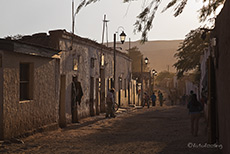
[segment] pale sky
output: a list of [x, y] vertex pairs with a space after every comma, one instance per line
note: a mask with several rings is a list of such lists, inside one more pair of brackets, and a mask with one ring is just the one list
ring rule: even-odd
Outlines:
[[[6, 36], [19, 34], [24, 35], [32, 34], [40, 32], [48, 32], [49, 30], [60, 29], [66, 29], [69, 33], [72, 29], [72, 16], [71, 18], [72, 10], [72, 0], [0, 0], [0, 39]], [[76, 15], [75, 34], [93, 40], [95, 40], [100, 43], [102, 39], [102, 27], [103, 23], [102, 21], [105, 13], [107, 15], [107, 19], [110, 20], [108, 27], [109, 41], [113, 41], [113, 33], [116, 32], [118, 27], [120, 26], [124, 27], [127, 38], [131, 38], [132, 42], [140, 39], [140, 34], [134, 34], [133, 30], [136, 17], [142, 8], [141, 8], [143, 1], [148, 2], [148, 0], [140, 0], [134, 1], [130, 4], [126, 3], [127, 4], [122, 3], [122, 0], [101, 0], [98, 2], [90, 5], [82, 9], [79, 14]], [[184, 12], [176, 19], [173, 15], [173, 8], [164, 13], [160, 13], [162, 9], [170, 0], [162, 0], [166, 3], [162, 3], [154, 21], [152, 29], [148, 36], [148, 40], [173, 40], [184, 39], [185, 35], [191, 30], [197, 28], [201, 25], [198, 21], [198, 14], [197, 10], [201, 7], [201, 0], [189, 0], [188, 4], [185, 8]], [[80, 2], [79, 0], [75, 0], [76, 7]], [[122, 32], [120, 28], [118, 32]]]

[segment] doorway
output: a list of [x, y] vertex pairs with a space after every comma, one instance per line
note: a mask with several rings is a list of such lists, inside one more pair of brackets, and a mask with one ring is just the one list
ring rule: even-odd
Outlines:
[[94, 116], [94, 78], [92, 77], [90, 77], [90, 116]]
[[96, 82], [96, 100], [95, 104], [96, 110], [96, 115], [99, 115], [100, 111], [99, 112], [100, 100], [100, 95], [99, 84], [99, 80], [97, 77]]
[[60, 98], [59, 102], [60, 100], [59, 105], [59, 126], [62, 128], [66, 127], [66, 122], [65, 111], [65, 107], [66, 91], [66, 75], [61, 75], [60, 84]]
[[100, 86], [101, 84], [100, 91], [100, 109], [101, 113], [104, 113], [105, 111], [105, 73], [104, 69], [100, 69], [100, 73], [101, 81], [99, 82], [101, 82]]

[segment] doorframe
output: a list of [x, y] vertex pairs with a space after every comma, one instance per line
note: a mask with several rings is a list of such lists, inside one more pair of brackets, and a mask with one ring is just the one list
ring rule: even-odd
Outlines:
[[89, 106], [90, 108], [90, 116], [94, 116], [94, 112], [95, 114], [94, 109], [94, 77], [91, 76], [90, 79], [90, 99], [89, 97], [90, 102], [89, 100], [90, 104]]
[[66, 98], [66, 75], [61, 75], [60, 82], [60, 94], [59, 109], [59, 126], [62, 128], [66, 127], [66, 118], [65, 114], [66, 110], [65, 112], [66, 108], [65, 106], [66, 104], [66, 100], [65, 102]]

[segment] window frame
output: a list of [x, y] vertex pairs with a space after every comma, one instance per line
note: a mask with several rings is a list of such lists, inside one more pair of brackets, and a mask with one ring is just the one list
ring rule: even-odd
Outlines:
[[[20, 62], [19, 67], [19, 102], [30, 101], [28, 100], [33, 100], [33, 89], [34, 77], [33, 79], [34, 75], [34, 65], [33, 63], [25, 62]], [[24, 75], [27, 76], [27, 79], [21, 79], [23, 78], [22, 75], [22, 69], [28, 74]], [[22, 65], [24, 65], [25, 65], [24, 68], [21, 68], [24, 66]], [[25, 84], [24, 85], [24, 86], [21, 85]], [[25, 85], [26, 83], [26, 87]], [[26, 67], [28, 68], [25, 68]]]

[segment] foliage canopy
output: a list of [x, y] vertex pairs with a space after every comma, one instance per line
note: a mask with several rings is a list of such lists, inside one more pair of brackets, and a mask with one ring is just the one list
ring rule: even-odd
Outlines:
[[[147, 36], [149, 31], [151, 30], [153, 21], [156, 13], [162, 1], [163, 0], [150, 0], [150, 1], [145, 7], [144, 5], [143, 11], [141, 11], [137, 17], [136, 21], [134, 24], [134, 30], [135, 34], [137, 32], [142, 34], [141, 37], [142, 42], [148, 41], [147, 40]], [[224, 4], [225, 0], [202, 0], [203, 2], [203, 7], [199, 9], [200, 16], [199, 14], [200, 23], [209, 20], [209, 17], [216, 12], [217, 8]], [[164, 12], [170, 8], [174, 7], [174, 16], [176, 17], [180, 15], [183, 11], [188, 1], [189, 0], [171, 0], [167, 5], [161, 12]], [[81, 7], [87, 6], [92, 3], [99, 1], [100, 0], [82, 0], [82, 1], [77, 8], [76, 13], [77, 13], [83, 8]], [[123, 0], [124, 3], [130, 3], [135, 0]]]
[[200, 57], [203, 53], [204, 49], [208, 47], [208, 45], [210, 37], [210, 30], [206, 29], [198, 28], [198, 29], [190, 31], [191, 32], [187, 34], [185, 39], [181, 44], [178, 50], [177, 49], [178, 52], [174, 55], [177, 59], [177, 61], [174, 65], [174, 66], [177, 70], [177, 74], [178, 78], [182, 77], [184, 74], [186, 72], [194, 70], [198, 73], [200, 61]]
[[136, 46], [134, 47], [129, 50], [128, 51], [128, 55], [129, 57], [132, 61], [132, 72], [141, 72], [141, 57], [143, 61], [143, 72], [149, 71], [148, 70], [149, 68], [148, 67], [145, 63], [144, 65], [143, 55]]

